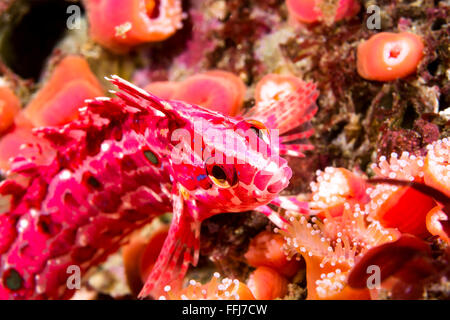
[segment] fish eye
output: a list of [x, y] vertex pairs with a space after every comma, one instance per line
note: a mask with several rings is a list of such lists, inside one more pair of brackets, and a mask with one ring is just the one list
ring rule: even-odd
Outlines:
[[269, 144], [270, 141], [269, 136], [269, 131], [267, 127], [261, 122], [256, 120], [248, 120], [247, 122], [250, 126], [250, 130], [251, 130], [261, 139], [268, 144]]
[[251, 126], [250, 129], [251, 130], [260, 138], [262, 138], [262, 135], [261, 130], [253, 126]]
[[236, 171], [233, 165], [230, 168], [220, 165], [212, 163], [213, 161], [212, 157], [205, 161], [205, 165], [208, 176], [215, 185], [221, 188], [230, 188], [236, 186], [238, 182]]
[[214, 165], [209, 175], [216, 185], [218, 185], [222, 187], [228, 187], [228, 183], [226, 175], [224, 171], [220, 166], [216, 165]]

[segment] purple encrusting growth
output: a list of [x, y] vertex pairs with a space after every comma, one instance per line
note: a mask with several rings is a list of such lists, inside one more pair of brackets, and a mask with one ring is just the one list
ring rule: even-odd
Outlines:
[[[189, 264], [197, 264], [200, 241], [200, 224], [206, 218], [222, 212], [238, 212], [255, 209], [265, 214], [281, 228], [284, 220], [265, 205], [272, 201], [282, 207], [297, 207], [304, 212], [307, 208], [304, 204], [284, 198], [278, 198], [278, 193], [287, 186], [292, 173], [285, 160], [278, 157], [278, 143], [273, 145], [262, 138], [262, 133], [281, 126], [280, 154], [295, 154], [302, 157], [301, 151], [311, 146], [294, 143], [299, 133], [291, 133], [293, 128], [307, 122], [317, 110], [315, 103], [318, 94], [314, 85], [308, 84], [287, 99], [268, 107], [275, 114], [270, 120], [271, 129], [254, 127], [253, 123], [241, 118], [230, 118], [203, 108], [173, 101], [163, 101], [117, 77], [113, 77], [112, 82], [120, 88], [116, 99], [98, 98], [82, 108], [78, 119], [62, 127], [36, 128], [36, 134], [49, 141], [56, 152], [38, 152], [31, 159], [19, 156], [12, 161], [11, 171], [0, 185], [0, 299], [34, 299], [69, 298], [75, 292], [67, 288], [68, 266], [79, 266], [83, 275], [90, 267], [100, 263], [127, 241], [127, 236], [166, 211], [174, 213], [169, 235], [141, 294], [157, 296], [165, 285], [184, 276]], [[192, 147], [196, 138], [203, 137], [202, 151], [207, 149], [213, 153], [233, 158], [231, 164], [212, 163]], [[206, 133], [208, 129], [214, 129], [238, 144], [237, 152], [231, 152]], [[268, 152], [263, 154], [249, 145], [249, 139], [232, 128], [249, 129], [260, 143], [267, 144]], [[192, 136], [187, 141], [172, 139], [176, 129], [184, 129]], [[252, 114], [253, 118], [262, 121], [264, 114], [256, 109]], [[204, 131], [198, 132], [194, 123], [202, 123]], [[181, 152], [173, 152], [180, 142], [184, 143]], [[41, 146], [26, 146], [39, 151]], [[287, 115], [291, 115], [295, 122], [289, 122]], [[300, 137], [305, 138], [313, 132], [308, 132]]]

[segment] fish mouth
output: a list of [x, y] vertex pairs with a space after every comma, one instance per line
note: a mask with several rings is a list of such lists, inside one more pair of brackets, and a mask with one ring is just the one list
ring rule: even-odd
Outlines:
[[278, 193], [284, 189], [289, 185], [289, 180], [291, 179], [292, 175], [292, 170], [287, 166], [284, 167], [280, 169], [281, 173], [281, 179], [271, 184], [266, 188], [268, 192], [277, 194]]

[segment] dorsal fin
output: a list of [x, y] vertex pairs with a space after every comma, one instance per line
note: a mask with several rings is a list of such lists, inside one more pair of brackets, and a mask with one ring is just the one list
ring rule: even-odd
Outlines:
[[278, 129], [280, 137], [280, 154], [296, 157], [304, 157], [303, 151], [310, 150], [314, 147], [304, 141], [314, 133], [309, 122], [318, 110], [316, 103], [319, 93], [314, 83], [310, 82], [303, 82], [296, 91], [290, 94], [283, 99], [278, 101], [274, 101], [269, 104], [263, 102], [258, 104], [244, 116], [263, 122], [269, 129]]
[[115, 92], [116, 96], [121, 99], [128, 104], [132, 106], [141, 110], [148, 110], [151, 108], [161, 112], [169, 118], [175, 120], [179, 119], [176, 117], [174, 108], [169, 103], [162, 100], [150, 93], [141, 88], [140, 88], [116, 75], [112, 75], [111, 78], [105, 78], [119, 88], [119, 91]]
[[272, 102], [268, 105], [264, 103], [258, 104], [245, 115], [247, 117], [251, 117], [264, 122], [267, 127], [280, 130], [280, 135], [298, 127], [311, 119], [317, 111], [316, 100], [319, 94], [315, 84], [311, 82], [305, 83], [298, 88], [298, 89], [281, 100]]

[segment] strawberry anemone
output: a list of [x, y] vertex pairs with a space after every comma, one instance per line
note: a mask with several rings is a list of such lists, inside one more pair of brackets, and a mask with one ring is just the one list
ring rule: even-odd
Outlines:
[[135, 46], [145, 43], [162, 41], [173, 35], [176, 31], [182, 27], [183, 12], [182, 11], [181, 0], [84, 0], [92, 39], [112, 51], [118, 53], [125, 53]]
[[[422, 237], [429, 235], [426, 224], [426, 219], [427, 215], [437, 204], [433, 198], [411, 187], [385, 184], [378, 184], [373, 188], [368, 188], [367, 191], [371, 199], [369, 203], [365, 206], [365, 210], [369, 214], [370, 218], [378, 220], [384, 227], [393, 227], [398, 228], [401, 232], [408, 233]], [[407, 152], [403, 152], [400, 158], [397, 153], [392, 153], [390, 159], [381, 156], [378, 164], [372, 164], [372, 168], [377, 177], [385, 177], [385, 178], [422, 183], [424, 182], [424, 161], [423, 157], [411, 155]]]
[[288, 282], [287, 278], [282, 275], [274, 269], [264, 266], [260, 266], [253, 271], [250, 275], [247, 284], [254, 296], [258, 300], [273, 300], [279, 298], [283, 298], [287, 294], [288, 288]]
[[[33, 127], [48, 126], [55, 126], [65, 124], [77, 118], [78, 114], [78, 109], [84, 105], [86, 99], [90, 99], [103, 95], [103, 90], [99, 82], [93, 73], [92, 73], [86, 60], [80, 56], [70, 55], [62, 59], [55, 67], [49, 79], [33, 98], [31, 102], [15, 117], [15, 128], [0, 139], [0, 169], [5, 170], [10, 169], [10, 158], [15, 157], [20, 155], [33, 160], [39, 159], [44, 160], [46, 152], [53, 154], [50, 150], [48, 143], [34, 135], [32, 132]], [[33, 148], [28, 148], [24, 149], [25, 146], [33, 146]]]
[[21, 109], [20, 104], [20, 100], [16, 96], [13, 91], [9, 88], [7, 84], [0, 81], [0, 134], [9, 128], [10, 128], [14, 121], [15, 116], [19, 113]]
[[53, 126], [65, 124], [77, 118], [78, 114], [78, 109], [82, 107], [87, 99], [91, 99], [103, 95], [103, 90], [99, 82], [91, 70], [86, 60], [80, 56], [70, 55], [63, 58], [55, 67], [49, 79], [39, 91], [23, 111], [25, 118], [34, 126]]
[[230, 72], [219, 70], [212, 70], [203, 73], [191, 76], [181, 82], [174, 82], [166, 81], [150, 83], [145, 89], [154, 94], [162, 98], [169, 100], [180, 100], [192, 104], [196, 104], [221, 113], [227, 115], [236, 116], [240, 111], [243, 103], [246, 87], [242, 80], [237, 76]]
[[[418, 297], [423, 291], [423, 283], [434, 273], [435, 267], [432, 263], [429, 246], [421, 239], [432, 233], [448, 243], [449, 237], [448, 211], [449, 207], [448, 192], [449, 186], [444, 177], [448, 177], [448, 139], [442, 139], [428, 146], [426, 157], [411, 155], [404, 151], [401, 156], [393, 152], [390, 158], [380, 157], [379, 163], [371, 165], [376, 177], [365, 182], [358, 175], [341, 168], [327, 168], [323, 171], [318, 171], [317, 181], [311, 184], [313, 202], [311, 204], [313, 216], [297, 216], [292, 212], [288, 229], [279, 231], [287, 241], [286, 247], [290, 256], [301, 254], [306, 262], [308, 299], [366, 299], [377, 296], [377, 292], [369, 292], [366, 282], [368, 266], [377, 265], [381, 267], [384, 288], [392, 289], [396, 297]], [[368, 183], [376, 183], [373, 187]], [[359, 277], [363, 272], [365, 277]]]
[[423, 56], [424, 43], [421, 37], [412, 33], [406, 32], [396, 33], [382, 32], [376, 34], [366, 41], [361, 43], [357, 49], [357, 70], [360, 76], [368, 80], [389, 81], [405, 77], [415, 72], [419, 63]]
[[273, 233], [269, 231], [263, 231], [255, 236], [251, 241], [248, 249], [244, 256], [250, 266], [255, 267], [263, 267], [263, 266], [271, 268], [275, 270], [286, 277], [290, 278], [297, 273], [301, 266], [301, 262], [295, 259], [288, 259], [284, 253], [283, 248], [285, 244], [285, 240], [281, 235]]
[[285, 237], [287, 244], [287, 255], [292, 256], [299, 254], [303, 257], [306, 263], [307, 299], [370, 299], [370, 294], [367, 289], [354, 289], [349, 287], [347, 283], [347, 275], [354, 266], [357, 260], [361, 257], [371, 248], [397, 239], [399, 235], [398, 230], [385, 228], [377, 221], [368, 221], [366, 213], [361, 209], [359, 204], [350, 205], [346, 202], [342, 215], [333, 217], [325, 210], [325, 218], [321, 219], [316, 216], [290, 217], [290, 224], [287, 229], [278, 231]]
[[274, 102], [281, 101], [294, 92], [306, 84], [300, 79], [294, 76], [290, 75], [268, 74], [258, 81], [255, 90], [255, 103], [258, 105], [269, 105]]
[[135, 235], [126, 246], [123, 247], [122, 254], [126, 278], [130, 289], [135, 296], [137, 296], [141, 290], [157, 259], [168, 233], [168, 226], [163, 226], [152, 234], [150, 238], [147, 239], [140, 235]]
[[164, 293], [158, 298], [161, 300], [254, 300], [255, 298], [247, 285], [236, 279], [224, 278], [222, 280], [220, 274], [216, 272], [208, 283], [203, 284], [194, 280], [190, 280], [188, 285], [186, 288], [179, 290], [175, 290], [169, 285], [164, 288]]
[[174, 98], [176, 90], [177, 90], [180, 84], [178, 82], [166, 81], [155, 81], [147, 85], [144, 89], [158, 97], [165, 100], [170, 100]]
[[426, 225], [427, 229], [432, 235], [437, 236], [448, 244], [450, 244], [450, 229], [448, 215], [443, 212], [442, 207], [438, 205], [428, 212], [426, 219]]
[[323, 211], [325, 210], [332, 216], [341, 216], [346, 203], [365, 203], [369, 200], [366, 191], [366, 184], [363, 177], [346, 169], [342, 168], [327, 167], [324, 171], [319, 170], [316, 172], [317, 176], [316, 181], [311, 182], [312, 200], [309, 207], [313, 210], [319, 211], [319, 216], [323, 218]]
[[[319, 22], [324, 20], [324, 10], [326, 3], [322, 0], [286, 0], [286, 4], [291, 17], [300, 22], [309, 24]], [[360, 10], [360, 6], [358, 0], [341, 0], [337, 1], [332, 13], [332, 21], [336, 22], [343, 19], [350, 18], [357, 14]]]
[[[446, 266], [440, 265], [436, 265], [432, 257], [432, 252], [429, 244], [421, 239], [409, 234], [403, 234], [395, 241], [391, 242], [372, 248], [362, 257], [351, 271], [348, 277], [348, 283], [352, 288], [359, 289], [370, 287], [371, 295], [373, 299], [379, 298], [381, 292], [385, 291], [390, 299], [419, 299], [423, 297], [424, 290], [428, 283], [446, 273]], [[373, 270], [374, 266], [378, 267], [378, 284], [371, 279], [372, 273], [367, 270]], [[442, 260], [448, 261], [448, 249]]]
[[[282, 236], [268, 231], [263, 231], [253, 239], [245, 256], [249, 264], [257, 268], [250, 275], [246, 284], [237, 280], [225, 279], [219, 281], [220, 275], [216, 274], [208, 283], [204, 284], [191, 280], [184, 289], [181, 282], [171, 283], [161, 295], [160, 299], [190, 299], [194, 300], [209, 299], [271, 300], [284, 297], [287, 293], [289, 278], [293, 276], [299, 269], [301, 262], [294, 259], [287, 259], [283, 248], [285, 242]], [[137, 295], [141, 289], [144, 281], [151, 270], [167, 234], [167, 227], [163, 227], [154, 233], [149, 239], [145, 239], [140, 235], [133, 237], [129, 244], [124, 247], [122, 251], [127, 282], [133, 294]]]
[[448, 196], [450, 196], [450, 139], [446, 138], [437, 141], [427, 146], [427, 154], [425, 158], [424, 165], [424, 182], [428, 185], [433, 187], [439, 190]]
[[2, 137], [0, 141], [0, 171], [5, 171], [11, 169], [11, 163], [12, 159], [16, 159], [20, 162], [22, 160], [29, 160], [37, 164], [45, 164], [56, 155], [56, 151], [47, 140], [34, 135], [30, 128], [15, 127], [14, 130]]

